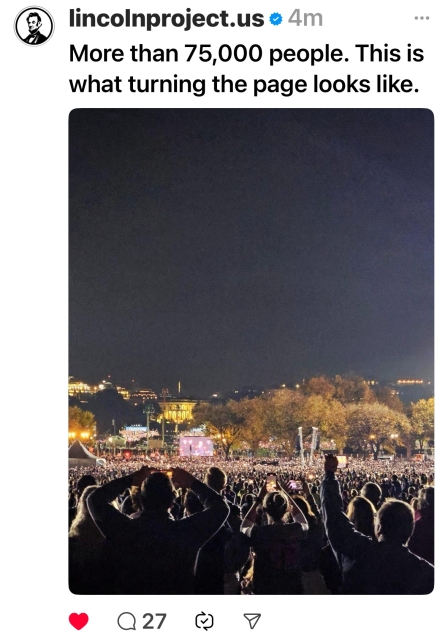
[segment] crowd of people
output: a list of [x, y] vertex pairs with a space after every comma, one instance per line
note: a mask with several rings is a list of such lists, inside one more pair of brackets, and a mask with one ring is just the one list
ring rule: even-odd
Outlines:
[[189, 458], [125, 461], [109, 460], [104, 467], [69, 469], [69, 579], [71, 591], [78, 594], [424, 594], [432, 592], [434, 580], [434, 466], [432, 461], [384, 461], [349, 459], [347, 468], [338, 468], [338, 457], [329, 455], [305, 464], [298, 459], [284, 460], [259, 459], [217, 462], [200, 458]]

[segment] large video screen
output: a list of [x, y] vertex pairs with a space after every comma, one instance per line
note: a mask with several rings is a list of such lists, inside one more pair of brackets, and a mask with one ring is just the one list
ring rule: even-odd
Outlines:
[[203, 436], [180, 437], [180, 456], [213, 456], [213, 441]]

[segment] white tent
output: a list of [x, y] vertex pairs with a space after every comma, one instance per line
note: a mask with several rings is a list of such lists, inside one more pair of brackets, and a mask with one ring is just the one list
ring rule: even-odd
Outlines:
[[95, 467], [97, 459], [94, 455], [89, 452], [79, 440], [76, 440], [69, 448], [69, 468], [84, 466], [87, 467]]

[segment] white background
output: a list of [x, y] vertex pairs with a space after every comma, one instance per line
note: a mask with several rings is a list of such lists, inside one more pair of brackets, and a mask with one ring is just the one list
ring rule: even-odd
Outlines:
[[[276, 107], [429, 108], [434, 112], [436, 127], [436, 220], [438, 307], [436, 381], [441, 405], [446, 387], [444, 324], [446, 257], [446, 98], [446, 14], [440, 1], [406, 2], [399, 0], [356, 2], [262, 0], [169, 2], [126, 2], [95, 0], [76, 3], [50, 0], [43, 5], [56, 20], [53, 38], [42, 47], [24, 46], [13, 32], [14, 18], [27, 5], [12, 0], [2, 6], [2, 121], [3, 191], [1, 251], [2, 294], [2, 430], [2, 539], [2, 583], [9, 600], [1, 621], [7, 638], [41, 634], [50, 638], [123, 636], [115, 621], [122, 611], [134, 611], [141, 629], [143, 612], [168, 612], [168, 617], [160, 631], [136, 631], [140, 634], [227, 637], [231, 634], [290, 634], [339, 639], [354, 635], [364, 639], [432, 633], [437, 638], [445, 633], [443, 626], [432, 623], [443, 611], [446, 568], [445, 540], [440, 535], [446, 525], [445, 504], [438, 500], [437, 576], [435, 593], [423, 598], [391, 597], [364, 598], [262, 597], [221, 599], [214, 597], [87, 597], [71, 595], [67, 586], [66, 400], [68, 365], [67, 359], [68, 119], [71, 109], [97, 107], [157, 108]], [[411, 79], [420, 92], [407, 94], [315, 94], [310, 91], [290, 98], [267, 94], [254, 100], [250, 93], [218, 95], [209, 91], [202, 99], [186, 94], [71, 94], [68, 78], [85, 78], [89, 73], [99, 78], [131, 75], [142, 77], [207, 77], [222, 73], [233, 78], [310, 78], [315, 73], [331, 79], [350, 75], [373, 79], [378, 72]], [[254, 44], [297, 48], [329, 45], [342, 48], [351, 63], [319, 64], [313, 70], [307, 63], [285, 63], [270, 69], [267, 63], [202, 64], [69, 63], [69, 44], [129, 48], [132, 44], [182, 49], [184, 43], [209, 44]], [[261, 28], [197, 28], [187, 32], [172, 27], [152, 30], [119, 28], [69, 29], [69, 7], [88, 12], [184, 12], [188, 6], [195, 12], [264, 13], [267, 24]], [[357, 64], [354, 45], [363, 42], [405, 49], [408, 43], [425, 50], [424, 63]], [[286, 22], [294, 8], [323, 14], [323, 28], [298, 28]], [[194, 628], [194, 616], [202, 610], [215, 615], [215, 627], [207, 632]], [[75, 631], [67, 621], [69, 613], [87, 611], [91, 621], [82, 631]], [[438, 406], [437, 451], [443, 457], [446, 410]], [[255, 630], [250, 631], [243, 612], [259, 612], [263, 615]], [[285, 17], [281, 27], [271, 27], [266, 18], [276, 10]], [[52, 444], [51, 455], [41, 434], [47, 434]], [[416, 15], [430, 16], [430, 20], [414, 20]], [[438, 471], [441, 486], [443, 466]]]

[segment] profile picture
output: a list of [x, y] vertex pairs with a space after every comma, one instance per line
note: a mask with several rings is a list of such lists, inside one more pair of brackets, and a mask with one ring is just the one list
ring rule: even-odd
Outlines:
[[50, 13], [41, 7], [37, 6], [31, 6], [22, 10], [16, 18], [14, 26], [16, 34], [21, 41], [26, 44], [32, 46], [38, 46], [46, 43], [52, 37], [54, 30], [54, 22]]

